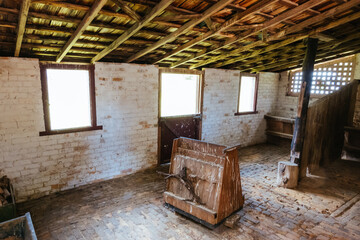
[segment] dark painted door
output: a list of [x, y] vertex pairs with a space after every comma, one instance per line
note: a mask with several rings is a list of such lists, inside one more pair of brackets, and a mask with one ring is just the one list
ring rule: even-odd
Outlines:
[[170, 161], [172, 148], [172, 144], [174, 139], [180, 137], [186, 137], [196, 139], [200, 139], [201, 123], [201, 117], [199, 113], [195, 115], [187, 116], [168, 117], [164, 117], [160, 118], [160, 125], [159, 123], [161, 133], [160, 148], [160, 163], [166, 163]]

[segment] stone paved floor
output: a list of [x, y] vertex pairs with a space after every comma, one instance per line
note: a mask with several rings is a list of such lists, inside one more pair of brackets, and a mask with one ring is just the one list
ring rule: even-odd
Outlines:
[[[279, 188], [275, 186], [277, 166], [278, 161], [288, 159], [288, 148], [265, 144], [244, 148], [239, 151], [241, 174], [245, 204], [243, 209], [237, 213], [241, 218], [234, 230], [222, 225], [212, 231], [167, 209], [163, 205], [162, 193], [165, 187], [165, 181], [152, 169], [121, 178], [94, 184], [63, 192], [24, 203], [19, 205], [19, 213], [31, 212], [36, 231], [39, 239], [172, 239], [330, 239], [360, 239], [360, 163], [344, 162], [338, 163], [302, 181], [298, 189], [294, 190]], [[164, 172], [167, 167], [159, 167]]]

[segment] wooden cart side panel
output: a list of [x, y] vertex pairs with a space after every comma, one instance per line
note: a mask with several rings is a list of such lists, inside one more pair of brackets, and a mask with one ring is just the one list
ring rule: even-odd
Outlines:
[[217, 219], [217, 215], [216, 212], [214, 212], [201, 206], [202, 205], [195, 205], [192, 203], [185, 201], [182, 199], [168, 192], [165, 192], [164, 195], [165, 202], [179, 209], [192, 215], [213, 225], [217, 224], [218, 223]]
[[[170, 174], [178, 174], [184, 166], [187, 168], [187, 172], [188, 178], [192, 180], [195, 192], [200, 198], [206, 207], [212, 210], [216, 210], [219, 204], [218, 203], [222, 181], [223, 168], [223, 164], [225, 161], [225, 155], [221, 150], [225, 147], [220, 145], [209, 144], [191, 139], [183, 138], [174, 140], [174, 142], [170, 170]], [[180, 183], [178, 179], [172, 178], [168, 179], [167, 191], [172, 193], [179, 197], [186, 199], [192, 199], [192, 195], [184, 185]], [[221, 155], [213, 155], [214, 152], [221, 153]], [[195, 148], [194, 145], [198, 145]], [[214, 146], [216, 149], [212, 149]]]
[[211, 155], [206, 153], [200, 152], [194, 150], [182, 148], [183, 147], [178, 147], [178, 153], [182, 155], [183, 155], [196, 159], [206, 162], [210, 164], [216, 164], [222, 166], [224, 165], [225, 156], [219, 156]]
[[[176, 153], [172, 161], [173, 166], [171, 174], [178, 174], [184, 166], [187, 168], [187, 176], [193, 184], [194, 190], [197, 196], [199, 196], [202, 202], [208, 208], [214, 210], [217, 204], [218, 194], [221, 184], [221, 179], [223, 168], [218, 165], [212, 165], [203, 161], [200, 161], [180, 154]], [[175, 195], [185, 199], [192, 199], [193, 196], [183, 184], [179, 182], [179, 180], [171, 177], [168, 181], [169, 185], [168, 186], [167, 191], [174, 193]]]
[[205, 153], [210, 155], [219, 156], [223, 156], [223, 150], [227, 147], [220, 145], [214, 144], [188, 138], [180, 137], [181, 142], [179, 146], [180, 147], [187, 149], [193, 150], [199, 152]]
[[226, 159], [224, 167], [223, 177], [221, 190], [219, 202], [218, 217], [219, 222], [234, 212], [242, 207], [244, 202], [242, 191], [240, 172], [238, 160], [238, 150], [234, 150], [226, 153]]
[[[174, 173], [174, 161], [175, 153], [177, 152], [180, 139], [174, 139], [173, 144], [171, 158], [170, 163], [169, 174]], [[167, 182], [167, 186], [166, 189], [169, 189], [170, 185], [170, 178]]]

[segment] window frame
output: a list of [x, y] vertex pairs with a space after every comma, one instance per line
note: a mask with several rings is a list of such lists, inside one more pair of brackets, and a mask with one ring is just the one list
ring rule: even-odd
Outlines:
[[[39, 135], [41, 136], [70, 133], [87, 131], [96, 130], [102, 130], [103, 126], [97, 125], [96, 104], [95, 90], [94, 65], [86, 65], [64, 64], [54, 64], [48, 63], [50, 64], [40, 64], [41, 82], [42, 97], [45, 127], [45, 131], [40, 132]], [[91, 126], [84, 127], [70, 128], [58, 130], [51, 130], [50, 116], [48, 87], [47, 78], [47, 69], [53, 69], [76, 70], [88, 70], [89, 72], [90, 107], [91, 119]]]
[[[244, 73], [240, 73], [238, 90], [237, 107], [236, 113], [233, 115], [237, 116], [253, 114], [257, 114], [258, 113], [257, 108], [258, 88], [259, 82], [259, 74]], [[255, 77], [255, 86], [254, 103], [254, 107], [253, 111], [241, 112], [239, 112], [240, 99], [241, 89], [241, 85], [242, 77], [244, 76]]]
[[[352, 68], [350, 78], [351, 78], [349, 82], [347, 84], [343, 85], [338, 85], [341, 87], [346, 85], [350, 83], [354, 80], [354, 76], [355, 70], [356, 60], [355, 55], [350, 55], [348, 56], [342, 57], [327, 61], [318, 63], [314, 65], [314, 71], [319, 68], [326, 68], [330, 67], [333, 68], [335, 64], [339, 64], [340, 62], [344, 62], [348, 61], [352, 63]], [[302, 68], [298, 68], [290, 70], [287, 73], [287, 78], [288, 82], [287, 83], [286, 96], [298, 97], [300, 93], [300, 92], [296, 93], [291, 91], [292, 87], [292, 78], [296, 73], [301, 72], [302, 72]], [[310, 98], [321, 98], [330, 94], [332, 94], [330, 92], [327, 94], [320, 94], [312, 93], [310, 94]], [[336, 93], [337, 90], [332, 91]], [[302, 79], [299, 80], [302, 81]]]
[[[158, 113], [158, 117], [161, 118], [174, 118], [188, 116], [198, 116], [201, 118], [202, 113], [203, 101], [203, 96], [204, 90], [203, 92], [204, 82], [203, 84], [204, 78], [204, 71], [195, 70], [189, 69], [178, 69], [164, 68], [160, 67], [159, 70], [159, 89], [158, 93], [159, 97], [158, 107], [159, 105]], [[197, 100], [196, 98], [197, 103], [197, 107], [198, 113], [194, 114], [181, 115], [171, 116], [161, 116], [161, 97], [162, 87], [161, 89], [162, 81], [162, 73], [180, 74], [199, 75], [199, 79], [197, 89]]]

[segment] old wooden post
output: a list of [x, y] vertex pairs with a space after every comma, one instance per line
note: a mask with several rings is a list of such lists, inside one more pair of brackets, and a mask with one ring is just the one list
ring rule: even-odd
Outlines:
[[[292, 170], [290, 175], [280, 173], [285, 172], [286, 166], [282, 166], [283, 171], [278, 171], [278, 179], [284, 178], [284, 177], [289, 179], [282, 179], [281, 182], [286, 182], [288, 181], [293, 182], [291, 178], [298, 178], [299, 174], [298, 173], [301, 162], [301, 154], [303, 146], [304, 140], [307, 115], [308, 106], [310, 98], [311, 87], [314, 65], [316, 54], [318, 39], [314, 38], [307, 38], [306, 43], [307, 47], [302, 69], [302, 84], [300, 94], [298, 100], [298, 108], [297, 115], [295, 120], [295, 124], [293, 136], [291, 146], [291, 150], [289, 167], [291, 166]], [[298, 166], [296, 170], [294, 168], [294, 164], [297, 164]]]

